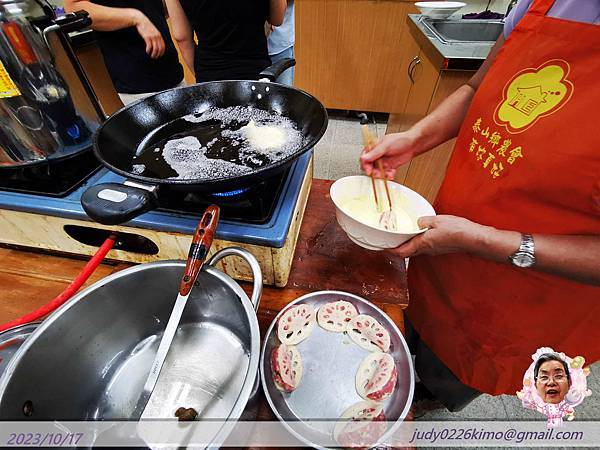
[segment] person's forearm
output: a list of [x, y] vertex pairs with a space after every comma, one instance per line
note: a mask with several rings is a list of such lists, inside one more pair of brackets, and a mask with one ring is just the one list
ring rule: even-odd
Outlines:
[[284, 19], [285, 13], [287, 6], [287, 0], [270, 0], [270, 5], [268, 21], [272, 26], [278, 26], [282, 25]]
[[472, 100], [475, 90], [470, 85], [463, 85], [443, 101], [437, 108], [424, 118], [415, 124], [410, 130], [414, 137], [415, 141], [415, 156], [431, 149], [457, 136]]
[[502, 34], [489, 53], [482, 65], [469, 81], [448, 97], [431, 113], [412, 127], [409, 131], [412, 135], [414, 140], [415, 155], [425, 152], [434, 148], [438, 145], [457, 136], [472, 101], [473, 97], [494, 61], [504, 42], [504, 38]]
[[[533, 234], [536, 261], [532, 269], [541, 271], [589, 284], [600, 285], [600, 236], [549, 235], [539, 234]], [[467, 252], [488, 259], [509, 264], [509, 257], [519, 248], [521, 241], [521, 233], [516, 231], [500, 230], [482, 225], [480, 231], [475, 236], [465, 237], [464, 248]]]
[[172, 35], [178, 46], [185, 64], [186, 64], [191, 71], [194, 72], [194, 56], [195, 46], [193, 30], [179, 0], [166, 0], [165, 3], [171, 24]]
[[178, 46], [182, 57], [186, 65], [192, 73], [195, 73], [194, 65], [195, 43], [191, 40], [184, 41], [177, 41]]
[[100, 5], [87, 1], [69, 0], [65, 0], [64, 4], [66, 12], [73, 12], [79, 10], [84, 10], [88, 12], [92, 21], [91, 28], [98, 31], [113, 31], [136, 26], [142, 13], [138, 10], [133, 8], [120, 8], [108, 7]]

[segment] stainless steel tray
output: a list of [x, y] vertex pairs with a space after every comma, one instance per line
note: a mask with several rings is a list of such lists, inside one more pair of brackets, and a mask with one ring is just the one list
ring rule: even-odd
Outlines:
[[[370, 353], [357, 345], [344, 333], [332, 333], [315, 324], [311, 335], [297, 346], [301, 354], [304, 367], [303, 377], [298, 388], [293, 393], [284, 393], [278, 390], [273, 383], [270, 365], [270, 356], [274, 347], [280, 343], [277, 337], [276, 323], [280, 316], [280, 312], [271, 324], [267, 332], [263, 346], [260, 364], [262, 386], [269, 404], [276, 416], [292, 434], [307, 444], [317, 448], [326, 448], [321, 443], [332, 442], [333, 425], [330, 421], [336, 421], [347, 407], [362, 400], [355, 389], [355, 375], [362, 360]], [[384, 312], [368, 301], [355, 295], [339, 291], [320, 291], [303, 296], [291, 302], [288, 306], [301, 303], [310, 304], [316, 309], [326, 303], [337, 300], [346, 300], [353, 304], [361, 314], [367, 314], [373, 316], [390, 332], [391, 344], [389, 352], [395, 360], [398, 373], [398, 377], [394, 394], [384, 402], [384, 410], [387, 421], [394, 422], [379, 441], [384, 442], [394, 432], [408, 413], [412, 401], [414, 386], [414, 378], [412, 360], [406, 342], [395, 324]]]

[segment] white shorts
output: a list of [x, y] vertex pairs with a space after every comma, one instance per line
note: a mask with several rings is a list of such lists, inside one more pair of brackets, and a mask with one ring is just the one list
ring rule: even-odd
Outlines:
[[[158, 92], [151, 92], [147, 93], [133, 94], [122, 93], [118, 93], [119, 98], [120, 98], [124, 105], [126, 105], [133, 102], [147, 97], [155, 94]], [[184, 79], [177, 85], [173, 87], [175, 88], [188, 86]]]

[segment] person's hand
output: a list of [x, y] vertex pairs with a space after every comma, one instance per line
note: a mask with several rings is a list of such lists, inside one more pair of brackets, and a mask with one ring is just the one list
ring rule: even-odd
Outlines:
[[420, 229], [428, 228], [428, 230], [416, 236], [395, 249], [389, 250], [392, 252], [403, 257], [409, 257], [423, 254], [432, 255], [438, 255], [452, 253], [469, 251], [474, 243], [483, 238], [487, 227], [476, 223], [464, 218], [450, 215], [439, 215], [435, 216], [426, 216], [418, 219], [418, 225]]
[[266, 20], [264, 27], [265, 32], [265, 36], [268, 38], [273, 31], [274, 31], [275, 27], [267, 21]]
[[165, 51], [165, 43], [160, 32], [152, 22], [141, 11], [137, 11], [140, 13], [135, 15], [134, 19], [135, 27], [139, 34], [145, 42], [146, 46], [146, 53], [153, 59], [161, 58]]
[[[397, 167], [411, 160], [415, 154], [415, 145], [416, 139], [410, 131], [398, 133], [389, 134], [378, 140], [374, 145], [365, 147], [361, 153], [360, 160], [363, 169], [367, 175], [374, 174], [379, 177], [384, 176], [391, 180], [395, 175]], [[381, 159], [382, 164], [385, 174], [381, 174], [374, 164], [377, 159]]]

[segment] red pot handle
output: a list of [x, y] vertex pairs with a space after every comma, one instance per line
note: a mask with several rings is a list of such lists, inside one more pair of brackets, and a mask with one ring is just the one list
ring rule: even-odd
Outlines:
[[188, 295], [192, 288], [209, 252], [216, 230], [220, 212], [219, 207], [215, 205], [210, 205], [205, 211], [195, 231], [189, 252], [184, 274], [180, 284], [179, 293], [182, 295]]

